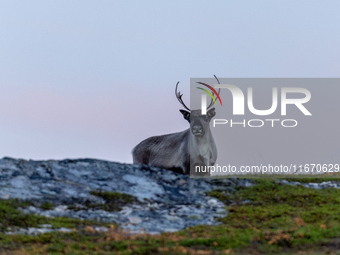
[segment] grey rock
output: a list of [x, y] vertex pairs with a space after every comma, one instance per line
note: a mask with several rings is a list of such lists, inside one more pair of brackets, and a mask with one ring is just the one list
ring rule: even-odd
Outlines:
[[142, 222], [142, 220], [138, 217], [128, 217], [128, 219], [130, 222], [130, 223], [134, 224], [138, 224]]
[[221, 214], [228, 214], [228, 211], [226, 209], [222, 208], [217, 208], [216, 211], [216, 213]]
[[169, 221], [179, 221], [182, 219], [176, 216], [169, 215], [165, 215], [165, 218]]
[[29, 178], [26, 176], [18, 176], [10, 180], [10, 184], [12, 187], [20, 189], [24, 187], [28, 187], [32, 185], [31, 184]]
[[319, 189], [330, 188], [334, 188], [339, 189], [340, 187], [340, 181], [330, 181], [318, 183], [308, 183], [292, 182], [285, 180], [279, 180], [276, 182], [283, 184], [295, 186], [300, 185], [307, 188]]
[[[19, 209], [26, 213], [32, 213], [48, 217], [68, 217], [118, 223], [123, 228], [135, 233], [142, 231], [153, 234], [168, 231], [172, 232], [191, 226], [202, 224], [219, 225], [218, 217], [223, 217], [228, 214], [222, 202], [205, 194], [214, 189], [226, 190], [224, 192], [234, 192], [236, 187], [254, 185], [251, 181], [234, 179], [215, 179], [211, 178], [201, 179], [193, 178], [160, 168], [118, 163], [93, 159], [74, 159], [38, 161], [7, 158], [2, 158], [0, 162], [0, 199], [18, 198], [31, 201], [34, 206]], [[101, 198], [90, 194], [91, 190], [96, 190], [125, 193], [137, 197], [139, 202], [124, 206], [121, 211], [114, 212], [89, 208], [88, 204], [102, 204], [106, 202]], [[21, 233], [33, 235], [53, 231], [72, 231], [67, 229], [60, 229], [54, 230], [48, 225], [37, 228], [32, 228], [17, 230]], [[41, 209], [41, 205], [47, 202], [52, 203], [52, 208], [48, 210]], [[13, 230], [8, 230], [7, 234], [16, 232]], [[331, 186], [325, 182], [324, 187]], [[71, 211], [70, 206], [77, 208]], [[108, 231], [103, 229], [99, 231]]]

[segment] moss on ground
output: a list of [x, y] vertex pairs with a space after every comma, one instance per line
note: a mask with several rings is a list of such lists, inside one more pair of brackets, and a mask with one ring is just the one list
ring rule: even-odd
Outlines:
[[104, 223], [100, 223], [96, 221], [85, 220], [66, 218], [62, 217], [50, 218], [32, 214], [26, 214], [19, 210], [18, 209], [19, 207], [23, 208], [32, 204], [26, 201], [21, 201], [17, 199], [1, 200], [0, 198], [0, 232], [6, 231], [8, 227], [17, 228], [37, 227], [42, 224], [51, 224], [53, 228], [58, 228], [62, 227], [69, 228], [82, 228], [88, 225], [104, 225]]
[[46, 202], [42, 204], [41, 207], [41, 208], [45, 210], [49, 210], [52, 209], [53, 206], [52, 203], [48, 202]]
[[286, 178], [287, 181], [305, 183], [319, 183], [331, 181], [335, 181], [340, 182], [340, 178], [332, 178], [326, 177], [316, 178], [312, 176], [311, 177], [305, 178]]
[[94, 205], [88, 204], [87, 207], [94, 208], [102, 209], [108, 211], [119, 211], [121, 210], [123, 206], [134, 203], [139, 203], [138, 199], [135, 197], [131, 195], [117, 192], [99, 191], [91, 191], [90, 194], [103, 198], [105, 200], [105, 204], [98, 204]]
[[[95, 209], [100, 209], [108, 211], [118, 211], [122, 210], [122, 207], [126, 205], [133, 204], [140, 204], [139, 200], [135, 197], [131, 195], [117, 192], [99, 191], [91, 191], [90, 194], [96, 196], [100, 197], [104, 199], [105, 203], [101, 204], [92, 204], [88, 202], [82, 205], [88, 208]], [[76, 211], [78, 210], [82, 210], [83, 208], [76, 205], [68, 205], [68, 209]]]
[[[132, 235], [112, 226], [110, 231], [106, 233], [97, 233], [90, 226], [71, 233], [50, 233], [37, 236], [8, 236], [0, 235], [0, 242], [1, 252], [11, 252], [11, 254], [144, 254], [340, 254], [340, 190], [331, 188], [320, 190], [311, 189], [300, 186], [281, 185], [270, 179], [256, 179], [257, 185], [253, 187], [240, 188], [235, 194], [228, 195], [220, 191], [213, 191], [208, 194], [223, 201], [230, 212], [229, 216], [222, 218], [219, 226], [200, 226], [192, 227], [176, 233], [167, 233], [151, 236], [147, 234]], [[249, 203], [244, 203], [245, 199]]]

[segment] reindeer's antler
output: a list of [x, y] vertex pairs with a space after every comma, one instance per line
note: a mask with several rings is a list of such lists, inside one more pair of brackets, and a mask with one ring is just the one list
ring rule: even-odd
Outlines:
[[181, 104], [189, 111], [191, 111], [184, 103], [182, 99], [183, 94], [180, 94], [180, 92], [177, 92], [177, 89], [179, 82], [177, 82], [175, 92], [176, 97]]
[[[209, 109], [214, 103], [213, 99], [212, 98], [211, 101], [208, 107], [206, 108]], [[214, 76], [217, 81], [219, 85], [220, 83], [220, 82], [218, 78], [214, 75]], [[219, 88], [218, 94], [220, 94], [220, 92], [221, 88]], [[216, 101], [217, 99], [217, 95], [215, 99]], [[214, 93], [212, 92], [213, 97], [214, 95]]]

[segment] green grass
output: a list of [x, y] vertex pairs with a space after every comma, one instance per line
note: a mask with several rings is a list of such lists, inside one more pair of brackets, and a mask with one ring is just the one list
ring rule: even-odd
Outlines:
[[[84, 204], [87, 208], [96, 209], [100, 209], [108, 211], [118, 211], [122, 210], [122, 207], [129, 204], [139, 204], [140, 202], [137, 198], [131, 195], [117, 192], [99, 191], [91, 191], [90, 194], [96, 196], [100, 197], [104, 199], [105, 203], [101, 204], [94, 204], [88, 203]], [[68, 209], [75, 210], [75, 211], [83, 209], [73, 205], [68, 205]]]
[[[236, 194], [229, 196], [217, 191], [210, 192], [210, 195], [228, 203], [231, 198], [237, 204], [229, 206], [230, 215], [221, 220], [227, 228], [223, 231], [221, 227], [212, 227], [210, 232], [217, 237], [222, 235], [229, 240], [231, 246], [242, 247], [253, 247], [264, 252], [281, 252], [288, 248], [311, 247], [315, 249], [325, 244], [332, 244], [332, 238], [340, 236], [340, 190], [334, 189], [329, 189], [317, 190], [298, 186], [280, 185], [273, 180], [259, 179], [256, 186], [239, 190]], [[251, 202], [244, 205], [238, 202], [246, 199]], [[225, 231], [231, 234], [221, 234]]]
[[[230, 214], [226, 217], [220, 219], [222, 224], [217, 226], [200, 226], [192, 227], [176, 233], [168, 233], [152, 236], [146, 234], [132, 235], [113, 227], [108, 233], [98, 233], [92, 230], [78, 228], [78, 231], [70, 233], [50, 233], [34, 237], [30, 236], [9, 236], [0, 235], [0, 251], [10, 251], [14, 254], [160, 254], [305, 254], [340, 254], [340, 190], [331, 188], [320, 190], [311, 189], [300, 186], [280, 185], [272, 179], [256, 179], [257, 185], [253, 187], [239, 188], [233, 195], [228, 195], [222, 191], [213, 191], [208, 194], [224, 202]], [[119, 195], [100, 194], [105, 200], [113, 202]], [[33, 219], [27, 219], [31, 225], [37, 221], [36, 216], [26, 216]], [[19, 213], [16, 217], [14, 214], [11, 222], [18, 218], [20, 224], [24, 224]], [[10, 204], [12, 213], [16, 204]], [[244, 204], [245, 199], [250, 202]]]
[[41, 208], [45, 210], [49, 210], [52, 209], [53, 206], [52, 203], [48, 202], [46, 202], [42, 204], [41, 207]]
[[21, 201], [17, 199], [13, 199], [9, 200], [0, 200], [0, 232], [6, 231], [8, 227], [21, 228], [33, 227], [37, 227], [41, 224], [51, 224], [53, 228], [58, 228], [62, 227], [69, 228], [81, 228], [88, 225], [104, 225], [96, 221], [83, 220], [67, 218], [59, 217], [53, 218], [49, 218], [37, 215], [31, 214], [26, 214], [17, 209], [19, 207], [23, 208], [24, 207], [31, 205], [31, 203], [25, 201]]
[[340, 182], [340, 178], [331, 178], [327, 177], [315, 178], [315, 176], [311, 176], [313, 177], [303, 178], [287, 178], [287, 181], [291, 181], [303, 183], [319, 183], [331, 181], [335, 181]]
[[117, 211], [121, 210], [123, 206], [134, 203], [139, 203], [138, 199], [135, 197], [131, 195], [117, 192], [97, 191], [91, 191], [90, 194], [103, 198], [105, 200], [105, 204], [91, 205], [87, 205], [92, 208], [96, 208], [98, 207], [101, 209], [108, 211]]
[[[53, 218], [49, 218], [41, 216], [30, 214], [25, 214], [16, 208], [24, 208], [33, 204], [29, 202], [16, 199], [2, 200], [0, 198], [0, 232], [6, 231], [8, 227], [15, 227], [19, 228], [36, 227], [41, 224], [51, 224], [53, 228], [65, 227], [68, 228], [80, 228], [84, 226], [91, 225], [108, 225], [100, 222], [94, 221], [65, 218], [61, 217]], [[116, 192], [112, 192], [92, 191], [91, 194], [97, 196], [101, 197], [107, 202], [104, 204], [93, 205], [89, 204], [88, 207], [93, 208], [98, 208], [110, 211], [115, 211], [120, 210], [122, 206], [132, 203], [137, 203], [138, 199], [130, 195]], [[53, 209], [53, 205], [49, 202], [44, 202], [40, 207], [45, 210]]]

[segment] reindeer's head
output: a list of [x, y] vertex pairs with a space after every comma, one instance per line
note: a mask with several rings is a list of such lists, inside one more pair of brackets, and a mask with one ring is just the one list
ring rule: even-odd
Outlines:
[[[187, 110], [180, 110], [184, 118], [185, 119], [190, 123], [190, 127], [192, 134], [198, 137], [200, 137], [204, 135], [209, 129], [209, 125], [210, 121], [215, 115], [215, 108], [211, 108], [209, 111], [209, 108], [214, 104], [213, 99], [212, 99], [208, 107], [207, 108], [207, 113], [206, 115], [202, 115], [200, 110], [193, 110], [191, 111], [184, 103], [182, 99], [183, 94], [179, 94], [181, 93], [176, 91], [179, 83], [179, 81], [176, 85], [175, 93], [177, 98], [179, 101]], [[219, 84], [219, 81], [216, 76], [215, 77]], [[212, 95], [214, 96], [214, 94], [212, 91]], [[220, 90], [217, 92], [220, 93]], [[215, 101], [218, 98], [216, 97]]]
[[209, 128], [209, 123], [211, 119], [215, 116], [215, 108], [211, 108], [213, 109], [208, 110], [206, 115], [202, 115], [200, 110], [194, 110], [190, 112], [184, 110], [180, 110], [180, 111], [183, 115], [185, 119], [189, 121], [192, 134], [199, 137], [204, 135]]

